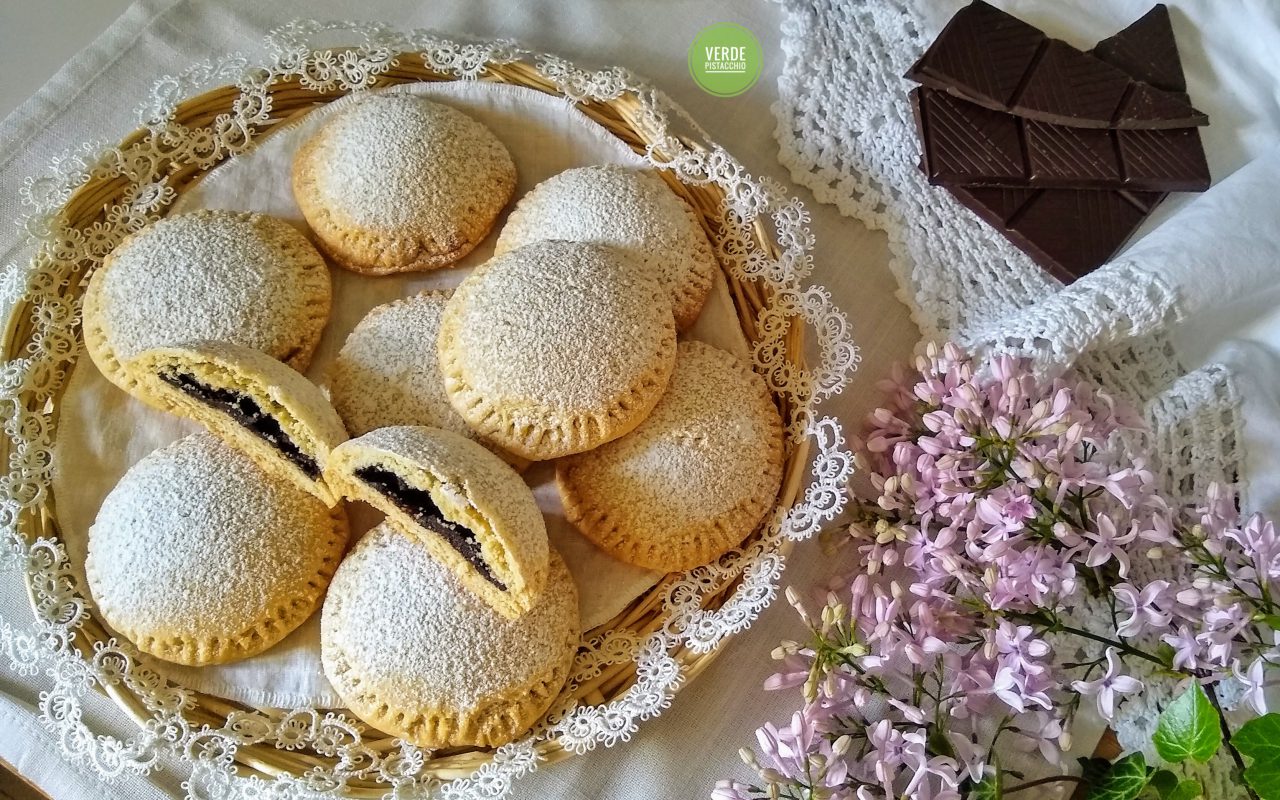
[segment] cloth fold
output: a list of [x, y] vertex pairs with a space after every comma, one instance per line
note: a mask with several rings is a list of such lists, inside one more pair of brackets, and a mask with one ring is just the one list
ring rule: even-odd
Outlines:
[[[1073, 283], [968, 334], [970, 344], [1027, 354], [1059, 367], [1073, 363], [1084, 353], [1153, 334], [1176, 334], [1187, 345], [1189, 362], [1202, 363], [1205, 352], [1202, 341], [1219, 341], [1246, 331], [1249, 325], [1280, 326], [1280, 317], [1271, 313], [1280, 294], [1280, 228], [1274, 221], [1280, 217], [1280, 144], [1253, 159], [1203, 193], [1191, 197], [1159, 225], [1134, 241], [1118, 259]], [[1189, 336], [1180, 330], [1185, 324], [1196, 330], [1215, 330], [1212, 337]]]

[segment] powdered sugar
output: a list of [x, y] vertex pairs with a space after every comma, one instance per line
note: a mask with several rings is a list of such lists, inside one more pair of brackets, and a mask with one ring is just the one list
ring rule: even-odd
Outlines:
[[[531, 492], [514, 471], [498, 457], [472, 440], [447, 431], [417, 426], [383, 427], [337, 447], [326, 468], [326, 479], [349, 498], [360, 499], [387, 513], [394, 524], [414, 532], [436, 557], [464, 576], [466, 586], [509, 616], [516, 617], [528, 610], [546, 585], [549, 547], [544, 519]], [[504, 587], [496, 587], [478, 574], [475, 564], [454, 545], [445, 544], [438, 532], [424, 527], [359, 473], [366, 467], [377, 467], [396, 474], [407, 486], [429, 491], [442, 517], [467, 529], [477, 540], [480, 557]]]
[[442, 355], [453, 354], [468, 385], [499, 403], [506, 398], [530, 398], [540, 406], [570, 412], [592, 413], [608, 406], [650, 374], [670, 372], [660, 368], [660, 354], [669, 349], [668, 360], [674, 356], [674, 323], [658, 281], [637, 267], [620, 251], [598, 245], [563, 242], [539, 242], [494, 258], [462, 283], [446, 310], [445, 325], [454, 331], [449, 341], [441, 340]]
[[449, 291], [429, 291], [374, 308], [359, 323], [348, 337], [331, 368], [329, 380], [332, 401], [353, 436], [359, 436], [378, 428], [401, 425], [420, 425], [443, 428], [468, 437], [475, 435], [449, 403], [437, 355], [436, 342]]
[[334, 115], [297, 153], [293, 177], [294, 193], [303, 212], [322, 245], [337, 260], [355, 271], [381, 273], [437, 268], [466, 255], [486, 234], [515, 189], [516, 169], [508, 150], [486, 126], [456, 109], [410, 94], [371, 96]]
[[305, 369], [330, 310], [330, 282], [327, 265], [303, 235], [283, 221], [261, 214], [204, 210], [163, 219], [124, 241], [95, 276], [96, 297], [90, 305], [97, 311], [97, 319], [85, 321], [87, 330], [100, 326], [107, 347], [122, 364], [145, 350], [195, 340], [227, 341], [256, 349], [300, 369]]
[[542, 182], [519, 201], [499, 235], [495, 252], [501, 254], [534, 241], [559, 239], [607, 244], [627, 250], [659, 278], [671, 295], [678, 327], [684, 330], [694, 323], [705, 300], [718, 267], [713, 250], [692, 209], [653, 174], [610, 164], [570, 169]]
[[772, 504], [781, 478], [782, 424], [762, 379], [729, 353], [700, 342], [682, 342], [668, 389], [649, 417], [631, 433], [601, 447], [558, 462], [558, 473], [567, 515], [592, 540], [621, 559], [652, 568], [672, 570], [707, 562], [744, 539]]
[[563, 560], [553, 552], [549, 585], [537, 604], [519, 620], [506, 619], [461, 585], [448, 568], [430, 557], [426, 549], [407, 535], [384, 523], [369, 533], [344, 560], [334, 580], [323, 613], [323, 649], [328, 677], [345, 697], [354, 691], [371, 692], [390, 707], [406, 712], [429, 705], [462, 711], [482, 700], [507, 695], [567, 659], [570, 639], [577, 639], [577, 596]]
[[305, 601], [289, 628], [308, 617], [340, 555], [345, 536], [336, 533], [332, 516], [321, 502], [288, 483], [272, 479], [247, 457], [205, 432], [182, 439], [148, 456], [129, 471], [106, 499], [90, 532], [87, 572], [93, 596], [110, 623], [132, 639], [232, 640], [293, 608], [297, 600]]
[[[242, 450], [269, 472], [287, 478], [331, 507], [337, 502], [318, 474], [308, 473], [286, 448], [297, 447], [296, 454], [311, 461], [311, 467], [322, 467], [332, 449], [348, 438], [341, 419], [321, 390], [300, 373], [258, 351], [225, 342], [196, 342], [181, 346], [144, 351], [131, 365], [140, 383], [139, 392], [150, 394], [162, 406], [168, 405], [173, 412], [197, 420], [222, 439]], [[192, 396], [187, 389], [171, 382], [180, 375], [205, 388], [251, 398], [257, 411], [270, 416], [279, 427], [279, 439], [242, 415], [250, 411], [239, 401], [235, 409], [241, 417], [204, 396]]]
[[326, 156], [316, 174], [318, 187], [353, 223], [383, 229], [418, 226], [438, 230], [486, 202], [481, 179], [490, 164], [511, 165], [511, 159], [505, 148], [485, 126], [452, 107], [410, 95], [374, 96], [335, 116], [322, 132]]

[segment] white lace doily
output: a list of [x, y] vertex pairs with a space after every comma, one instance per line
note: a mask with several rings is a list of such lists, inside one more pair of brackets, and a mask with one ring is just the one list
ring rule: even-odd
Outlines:
[[[753, 177], [664, 95], [620, 68], [586, 72], [557, 57], [524, 51], [511, 41], [456, 42], [426, 31], [400, 33], [384, 26], [295, 21], [268, 37], [271, 63], [254, 66], [238, 55], [204, 63], [159, 81], [139, 112], [148, 134], [119, 147], [90, 144], [68, 151], [21, 189], [32, 260], [0, 269], [0, 300], [17, 307], [19, 329], [29, 342], [17, 357], [0, 365], [0, 409], [9, 457], [0, 485], [4, 567], [26, 572], [35, 611], [33, 620], [0, 619], [0, 646], [13, 670], [49, 677], [40, 705], [41, 721], [58, 737], [63, 755], [105, 779], [152, 770], [160, 752], [174, 752], [192, 767], [186, 790], [192, 798], [302, 798], [340, 796], [350, 781], [379, 782], [388, 797], [502, 797], [515, 779], [538, 768], [548, 741], [577, 754], [630, 739], [642, 721], [662, 713], [685, 675], [677, 650], [706, 653], [749, 625], [775, 595], [784, 541], [806, 539], [842, 509], [852, 464], [838, 421], [813, 413], [816, 402], [842, 389], [858, 359], [845, 319], [822, 288], [807, 285], [813, 243], [804, 207], [774, 182]], [[51, 519], [50, 492], [57, 393], [81, 348], [78, 336], [79, 303], [63, 296], [127, 234], [163, 214], [177, 196], [172, 184], [251, 148], [272, 117], [272, 85], [294, 79], [308, 90], [334, 96], [370, 87], [401, 52], [418, 53], [432, 69], [465, 80], [481, 78], [490, 65], [522, 62], [572, 103], [633, 96], [636, 122], [653, 139], [645, 160], [691, 184], [716, 183], [726, 195], [714, 244], [733, 274], [767, 287], [769, 300], [756, 321], [755, 367], [795, 412], [787, 428], [793, 443], [810, 442], [811, 481], [796, 506], [774, 510], [762, 533], [714, 563], [691, 571], [671, 583], [663, 598], [664, 624], [650, 635], [608, 631], [585, 643], [569, 681], [581, 686], [610, 665], [635, 662], [638, 680], [616, 700], [557, 708], [524, 739], [500, 748], [490, 762], [470, 776], [440, 784], [422, 772], [428, 753], [401, 742], [388, 749], [366, 746], [363, 725], [347, 714], [310, 708], [233, 711], [224, 720], [197, 707], [195, 695], [144, 666], [129, 643], [112, 641], [89, 648], [83, 633], [90, 611], [57, 537], [29, 538], [32, 519]], [[97, 690], [136, 698], [139, 729], [126, 739], [89, 729], [81, 716], [81, 698]], [[70, 227], [61, 209], [89, 179], [123, 185], [120, 198], [109, 201], [105, 220], [84, 228]], [[237, 750], [256, 745], [255, 765], [272, 773], [270, 752], [309, 748], [325, 758], [304, 774], [267, 778], [236, 775]], [[234, 105], [202, 128], [176, 122], [177, 103], [206, 89], [227, 84], [237, 87]], [[802, 370], [787, 362], [785, 343], [794, 323], [810, 326], [820, 359]], [[772, 230], [780, 255], [776, 258], [758, 244], [753, 230]], [[703, 607], [706, 598], [739, 578], [736, 590], [718, 607]]]
[[[1063, 288], [1004, 238], [926, 178], [918, 168], [919, 146], [907, 93], [913, 85], [902, 76], [932, 40], [947, 15], [930, 14], [927, 0], [782, 0], [785, 61], [775, 109], [780, 156], [795, 181], [811, 189], [820, 201], [835, 204], [841, 212], [887, 234], [900, 296], [927, 339], [952, 339], [974, 350], [997, 350], [1027, 356], [1046, 369], [1071, 365], [1144, 412], [1153, 434], [1139, 445], [1154, 454], [1167, 496], [1182, 501], [1204, 496], [1209, 483], [1220, 482], [1242, 491], [1239, 404], [1230, 372], [1216, 364], [1188, 373], [1178, 362], [1165, 332], [1181, 315], [1177, 293], [1149, 269], [1120, 259]], [[1148, 749], [1158, 710], [1175, 685], [1166, 677], [1136, 669], [1148, 687], [1139, 699], [1122, 705], [1114, 728], [1127, 749]], [[1205, 768], [1204, 785], [1208, 797], [1231, 797], [1240, 791], [1231, 781], [1226, 756]]]

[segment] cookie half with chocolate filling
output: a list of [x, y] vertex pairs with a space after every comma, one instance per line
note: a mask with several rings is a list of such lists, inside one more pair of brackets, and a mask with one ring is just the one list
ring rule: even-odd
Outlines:
[[143, 399], [194, 420], [254, 459], [261, 467], [300, 486], [332, 508], [338, 498], [323, 481], [324, 466], [332, 450], [348, 438], [341, 420], [318, 386], [288, 366], [254, 349], [223, 342], [203, 342], [147, 350], [126, 366], [137, 381], [137, 391]]
[[531, 609], [547, 583], [549, 548], [544, 521], [530, 489], [510, 466], [484, 447], [463, 436], [442, 429], [414, 426], [380, 428], [343, 444], [332, 452], [324, 474], [330, 486], [345, 497], [361, 500], [386, 513], [391, 524], [422, 542], [435, 558], [449, 567], [462, 584], [507, 618], [517, 618]]

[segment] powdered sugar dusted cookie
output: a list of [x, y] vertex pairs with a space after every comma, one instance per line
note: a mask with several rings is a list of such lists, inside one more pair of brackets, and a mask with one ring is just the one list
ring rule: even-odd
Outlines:
[[165, 218], [125, 238], [93, 275], [84, 298], [84, 328], [87, 351], [101, 372], [116, 385], [132, 393], [135, 382], [126, 369], [129, 361], [146, 350], [196, 340], [225, 341], [256, 349], [299, 370], [306, 370], [329, 315], [331, 294], [330, 277], [323, 259], [301, 233], [283, 221], [263, 214], [211, 210], [202, 210]]
[[676, 333], [669, 302], [659, 281], [621, 250], [603, 245], [557, 241], [533, 243], [492, 259], [472, 273], [449, 300], [441, 326], [438, 351], [451, 404], [472, 428], [504, 449], [533, 460], [549, 459], [587, 450], [629, 432], [645, 418], [663, 392], [674, 362]]
[[732, 354], [698, 341], [681, 342], [669, 388], [650, 416], [631, 433], [590, 452], [567, 458], [557, 464], [557, 478], [566, 515], [586, 537], [619, 560], [657, 570], [676, 571], [707, 563], [743, 541], [774, 503], [780, 485], [782, 462], [782, 423], [763, 380]]
[[325, 602], [322, 617], [322, 659], [326, 676], [354, 713], [372, 725], [422, 747], [499, 746], [522, 734], [545, 713], [565, 682], [580, 637], [576, 588], [560, 555], [551, 551], [547, 589], [520, 620], [506, 619], [462, 586], [455, 573], [437, 561], [413, 538], [385, 522], [364, 537], [341, 564]]
[[718, 266], [713, 249], [692, 208], [653, 173], [614, 165], [598, 165], [567, 170], [546, 180], [520, 199], [501, 231], [495, 248], [498, 255], [531, 242], [552, 239], [603, 243], [626, 249], [659, 278], [670, 293], [677, 327], [683, 331], [693, 325], [709, 293]]
[[268, 649], [304, 621], [317, 608], [342, 555], [347, 537], [347, 522], [342, 509], [328, 509], [319, 500], [267, 474], [249, 458], [206, 432], [183, 439], [149, 455], [130, 469], [104, 501], [90, 532], [86, 570], [92, 597], [108, 624], [145, 652], [162, 659], [188, 665], [214, 664], [251, 656]]
[[485, 237], [515, 188], [516, 168], [508, 151], [487, 127], [458, 110], [417, 96], [400, 94], [369, 97], [333, 115], [300, 149], [294, 160], [292, 181], [295, 198], [325, 252], [345, 268], [364, 273], [379, 274], [434, 269], [451, 264], [466, 255]]
[[473, 433], [448, 402], [435, 345], [442, 315], [451, 290], [425, 292], [374, 308], [359, 323], [349, 335], [330, 369], [329, 385], [332, 402], [352, 435], [358, 436], [378, 428], [402, 425], [418, 425], [443, 428], [468, 437]]
[[[453, 408], [446, 394], [436, 346], [443, 310], [453, 290], [425, 292], [372, 309], [349, 335], [331, 367], [329, 386], [332, 403], [354, 437], [382, 427], [414, 425], [442, 428], [472, 438], [479, 438]], [[517, 470], [527, 467], [528, 461], [482, 441]]]
[[250, 455], [262, 468], [294, 483], [332, 507], [338, 501], [323, 481], [322, 470], [332, 449], [348, 438], [341, 420], [320, 389], [290, 367], [250, 348], [226, 343], [200, 342], [188, 345], [147, 350], [131, 362], [130, 368], [138, 382], [138, 392], [155, 404], [196, 420], [227, 442]]
[[504, 615], [514, 619], [530, 610], [546, 586], [549, 545], [544, 521], [532, 493], [511, 467], [475, 441], [441, 429], [404, 426], [379, 429], [339, 446], [330, 456], [325, 475], [331, 487], [347, 497], [364, 501], [386, 513], [393, 524], [420, 539], [433, 556], [451, 568], [465, 586]]

